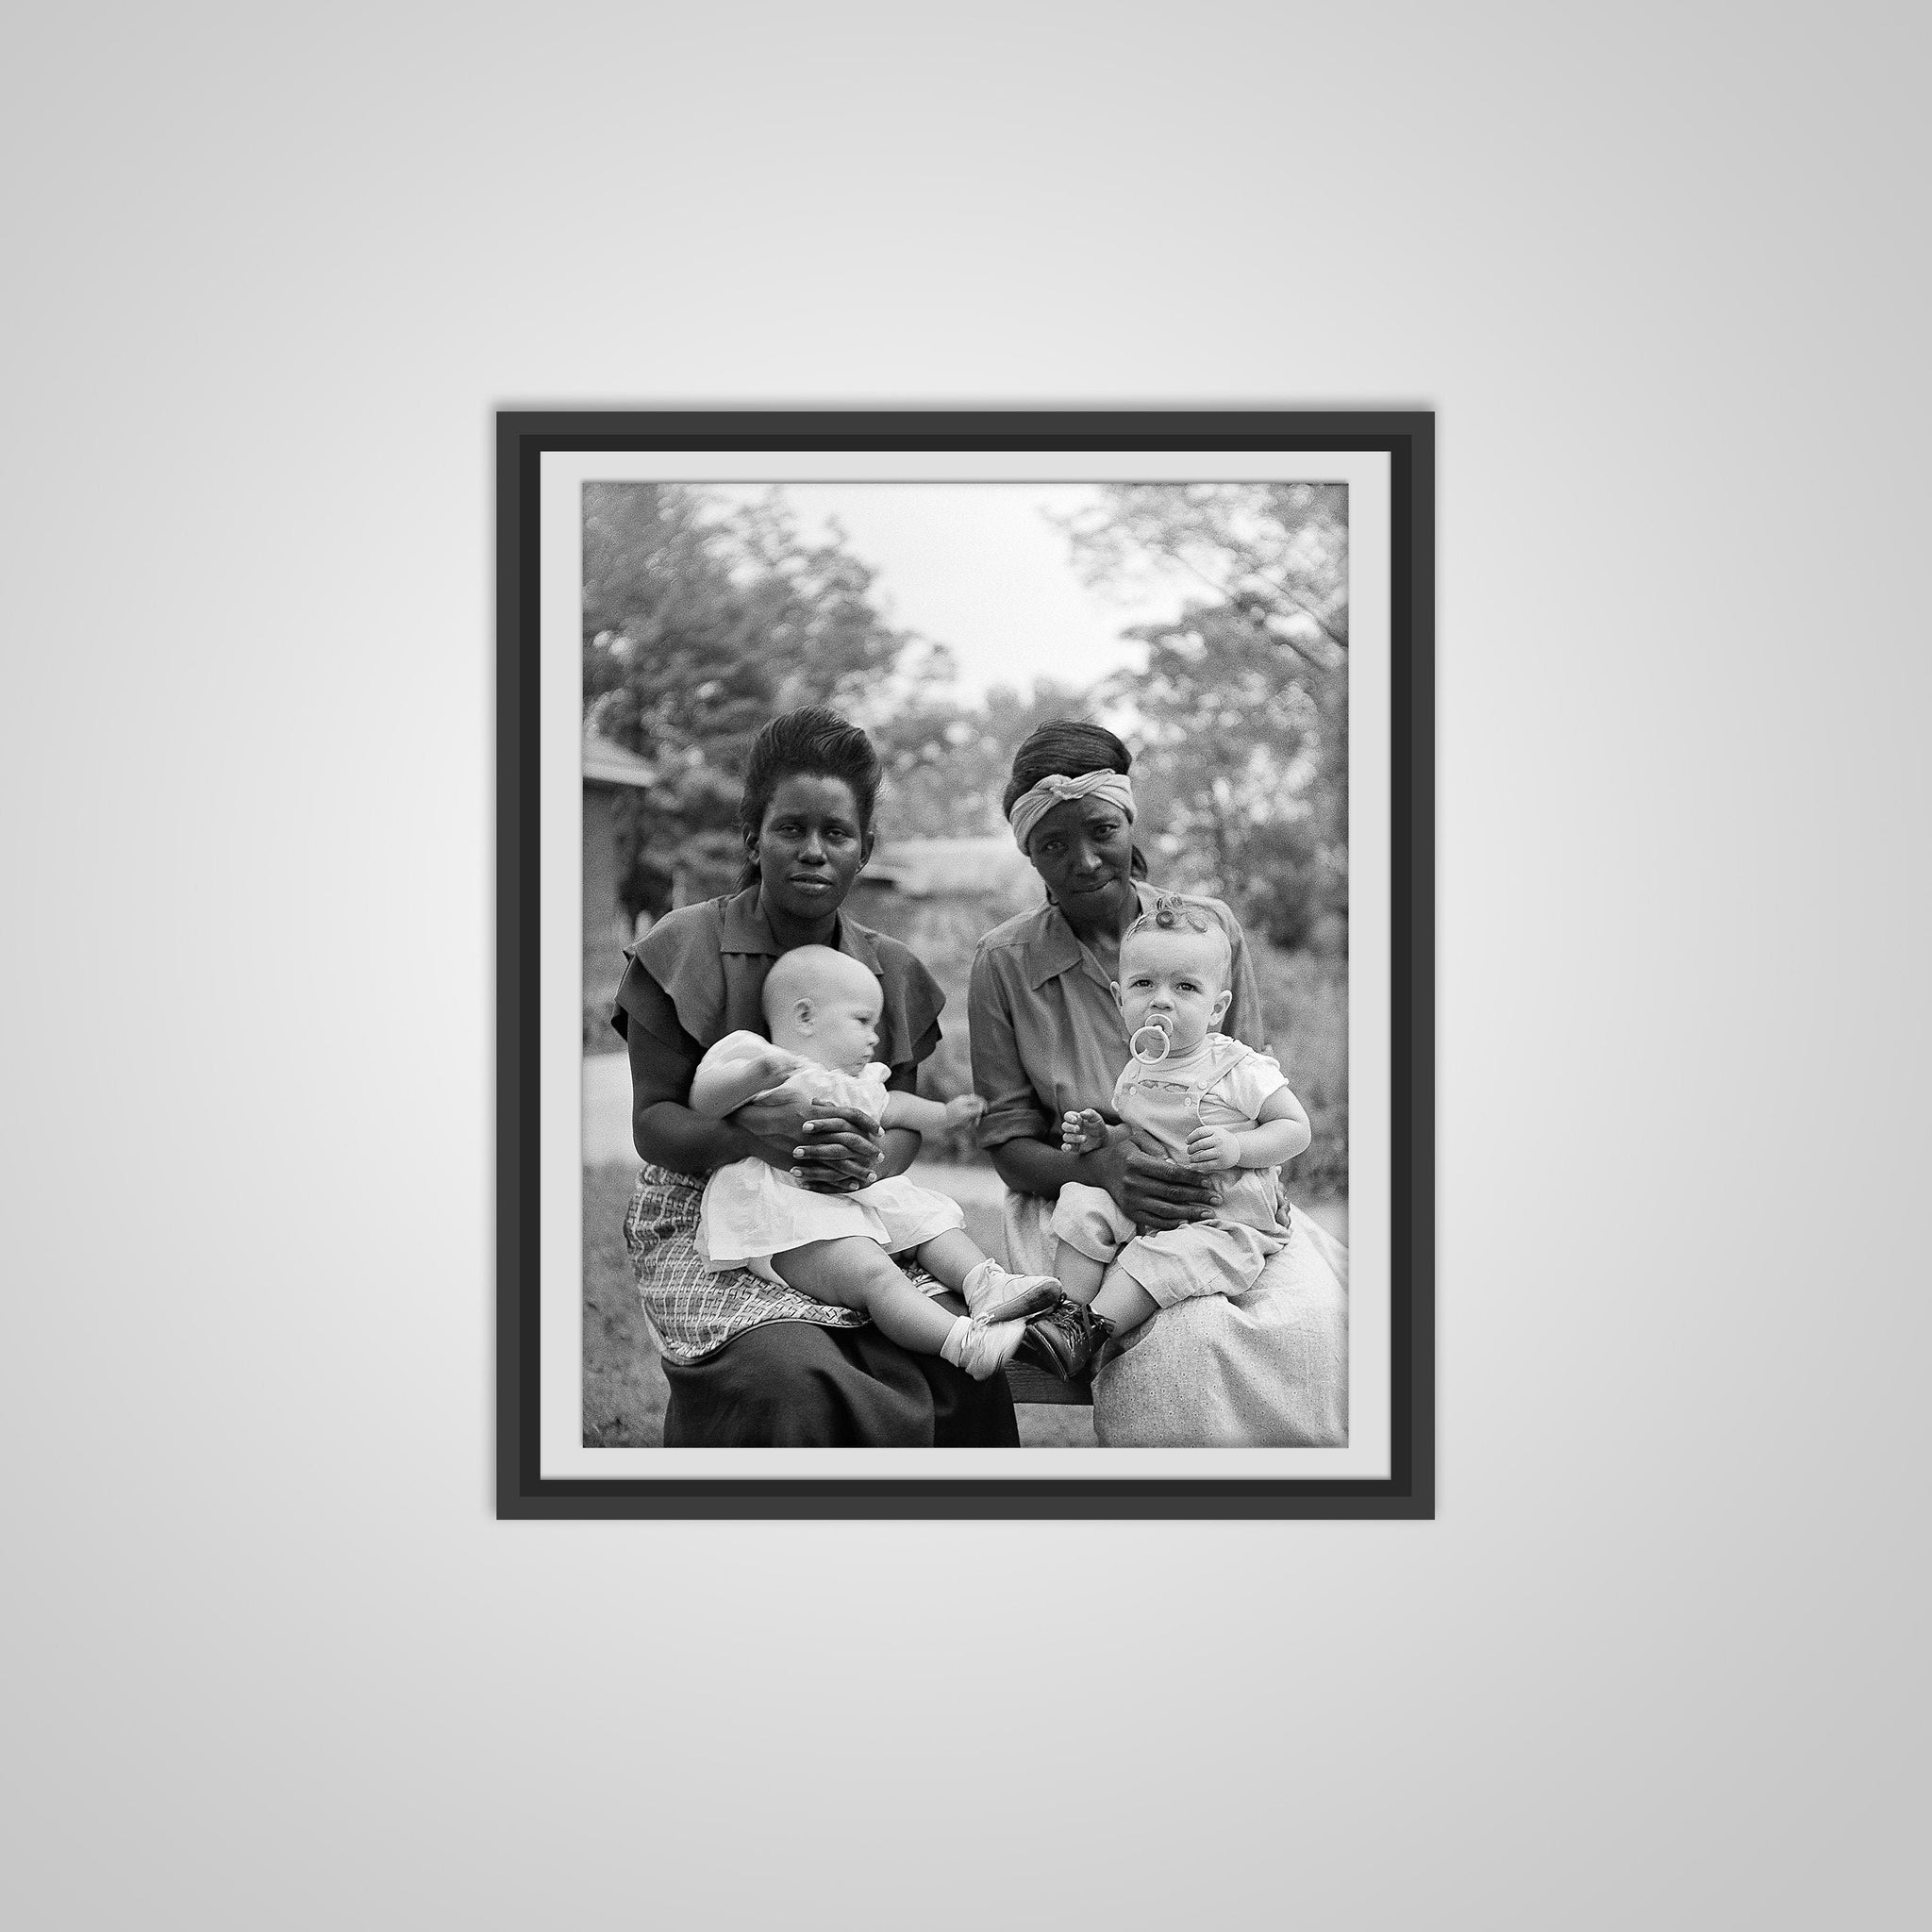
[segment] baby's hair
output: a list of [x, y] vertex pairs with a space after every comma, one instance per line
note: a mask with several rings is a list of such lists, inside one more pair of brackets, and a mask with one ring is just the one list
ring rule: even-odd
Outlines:
[[878, 981], [864, 964], [851, 956], [824, 946], [809, 945], [786, 951], [771, 967], [762, 991], [761, 1006], [769, 1035], [780, 1016], [799, 998], [825, 998], [846, 990], [878, 992]]
[[1159, 933], [1187, 933], [1216, 937], [1220, 941], [1223, 987], [1231, 976], [1232, 947], [1224, 928], [1206, 909], [1170, 894], [1162, 894], [1152, 909], [1138, 916], [1122, 939], [1122, 953], [1137, 936]]

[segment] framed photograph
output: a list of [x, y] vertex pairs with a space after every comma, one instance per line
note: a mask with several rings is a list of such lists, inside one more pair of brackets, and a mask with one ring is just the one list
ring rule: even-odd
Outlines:
[[505, 1517], [836, 1516], [1430, 1517], [1433, 1513], [1433, 417], [1425, 412], [503, 412], [499, 417], [498, 1514]]

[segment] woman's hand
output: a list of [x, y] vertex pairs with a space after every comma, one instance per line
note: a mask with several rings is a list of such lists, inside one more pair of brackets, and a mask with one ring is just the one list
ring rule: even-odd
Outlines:
[[884, 1153], [884, 1129], [860, 1109], [820, 1107], [817, 1117], [804, 1123], [804, 1139], [793, 1147], [791, 1173], [808, 1190], [834, 1193], [850, 1191], [867, 1185], [874, 1178]]
[[884, 1132], [862, 1110], [803, 1100], [795, 1093], [774, 1091], [755, 1097], [732, 1116], [733, 1123], [760, 1142], [759, 1157], [792, 1173], [808, 1190], [831, 1193], [847, 1192], [871, 1181], [884, 1152]]
[[1097, 1181], [1142, 1231], [1170, 1229], [1208, 1218], [1219, 1196], [1214, 1180], [1173, 1160], [1144, 1151], [1124, 1135], [1085, 1160]]

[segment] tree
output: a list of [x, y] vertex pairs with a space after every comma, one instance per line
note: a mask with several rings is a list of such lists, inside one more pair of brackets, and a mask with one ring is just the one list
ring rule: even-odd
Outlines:
[[1101, 589], [1143, 588], [1150, 579], [1196, 588], [1177, 619], [1130, 630], [1148, 646], [1146, 669], [1112, 678], [1101, 696], [1127, 718], [1143, 749], [1135, 770], [1167, 876], [1227, 898], [1246, 922], [1285, 946], [1345, 947], [1347, 899], [1347, 509], [1345, 486], [1305, 484], [1105, 485], [1095, 507], [1062, 521], [1083, 576]]
[[1307, 483], [1203, 484], [1104, 484], [1095, 506], [1058, 521], [1069, 536], [1075, 564], [1091, 586], [1119, 590], [1162, 577], [1191, 589], [1196, 599], [1241, 613], [1312, 670], [1333, 672], [1343, 664], [1348, 642], [1348, 536], [1346, 486]]
[[750, 508], [730, 512], [691, 487], [661, 483], [586, 484], [583, 512], [583, 686], [586, 726], [651, 760], [658, 782], [627, 802], [619, 825], [629, 868], [625, 890], [631, 909], [662, 910], [679, 889], [687, 897], [726, 889], [742, 859], [735, 818], [745, 758], [758, 730], [774, 714], [810, 703], [825, 703], [863, 724], [896, 714], [945, 671], [944, 658], [887, 622], [872, 601], [873, 571], [850, 553], [837, 529], [819, 541], [804, 538], [776, 491]]
[[967, 707], [936, 688], [908, 710], [879, 723], [873, 731], [888, 777], [882, 814], [895, 837], [966, 837], [1004, 833], [1007, 824], [999, 807], [1015, 750], [1037, 724], [1057, 717], [1088, 715], [1091, 706], [1086, 691], [1041, 678], [1024, 695], [1010, 687], [993, 687], [978, 707]]

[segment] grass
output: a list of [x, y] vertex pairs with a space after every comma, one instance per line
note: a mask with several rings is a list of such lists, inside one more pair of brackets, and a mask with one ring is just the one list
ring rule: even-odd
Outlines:
[[623, 1230], [624, 1214], [637, 1179], [636, 1164], [623, 1163], [584, 1169], [583, 1442], [588, 1447], [661, 1447], [668, 1387], [640, 1308]]

